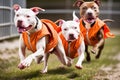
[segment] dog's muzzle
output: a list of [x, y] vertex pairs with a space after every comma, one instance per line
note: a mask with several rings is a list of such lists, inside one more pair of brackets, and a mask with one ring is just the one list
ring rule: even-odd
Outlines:
[[30, 26], [26, 27], [23, 25], [23, 21], [19, 20], [18, 19], [17, 25], [17, 29], [19, 33], [21, 33], [25, 31], [28, 31], [32, 26], [33, 25], [28, 25]]
[[90, 12], [86, 14], [85, 21], [89, 23], [93, 23], [96, 19], [91, 12]]

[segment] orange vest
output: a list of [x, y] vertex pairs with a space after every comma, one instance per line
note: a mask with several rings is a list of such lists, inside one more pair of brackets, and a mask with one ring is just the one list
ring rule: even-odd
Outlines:
[[90, 45], [87, 39], [87, 30], [83, 24], [82, 20], [83, 21], [82, 17], [80, 20], [80, 29], [84, 36], [84, 38], [85, 44], [94, 46], [97, 42], [98, 44], [98, 39], [96, 37], [98, 31], [99, 31], [102, 27], [104, 31], [104, 38], [109, 38], [107, 37], [114, 38], [114, 34], [110, 33], [110, 29], [109, 28], [103, 21], [98, 18], [97, 19], [94, 25], [89, 29], [88, 34], [88, 38], [90, 42]]
[[81, 32], [81, 34], [80, 34], [78, 39], [73, 41], [73, 42], [68, 43], [64, 37], [62, 33], [60, 33], [60, 37], [62, 40], [62, 44], [63, 44], [66, 55], [67, 56], [73, 59], [74, 58], [78, 57], [79, 55], [77, 51], [81, 44], [84, 38]]
[[44, 19], [45, 20], [41, 20], [43, 24], [42, 25], [42, 29], [36, 32], [29, 35], [28, 34], [27, 32], [23, 32], [22, 34], [23, 40], [27, 48], [33, 52], [34, 52], [38, 49], [36, 49], [36, 44], [41, 38], [45, 36], [49, 36], [49, 41], [47, 45], [46, 43], [46, 47], [45, 51], [46, 53], [50, 51], [49, 50], [55, 47], [56, 47], [56, 46], [58, 43], [58, 35], [55, 29], [54, 28], [58, 25], [55, 25], [52, 21]]

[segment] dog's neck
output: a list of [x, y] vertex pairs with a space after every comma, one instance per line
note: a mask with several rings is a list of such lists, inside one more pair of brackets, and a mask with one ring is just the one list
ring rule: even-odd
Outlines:
[[35, 32], [41, 29], [42, 27], [42, 23], [39, 19], [38, 17], [34, 18], [36, 19], [36, 23], [35, 23], [34, 27], [33, 27], [28, 31], [26, 31], [30, 34]]

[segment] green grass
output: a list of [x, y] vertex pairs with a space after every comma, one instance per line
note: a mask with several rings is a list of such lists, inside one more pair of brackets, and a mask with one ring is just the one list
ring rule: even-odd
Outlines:
[[41, 74], [40, 71], [43, 67], [43, 63], [39, 64], [36, 64], [34, 61], [30, 67], [23, 70], [19, 70], [17, 67], [18, 63], [19, 63], [19, 59], [18, 57], [16, 58], [12, 58], [8, 60], [4, 60], [0, 59], [0, 80], [94, 80], [93, 78], [95, 75], [103, 65], [105, 66], [114, 65], [118, 63], [120, 61], [114, 60], [111, 58], [115, 56], [119, 53], [120, 53], [120, 41], [119, 43], [120, 39], [120, 36], [116, 36], [116, 38], [112, 39], [107, 39], [105, 45], [105, 47], [100, 58], [101, 59], [96, 60], [94, 54], [91, 54], [92, 60], [91, 62], [86, 62], [88, 61], [84, 60], [83, 65], [84, 68], [81, 70], [79, 70], [74, 67], [77, 60], [76, 58], [72, 66], [70, 67], [60, 68], [61, 63], [60, 62], [56, 57], [57, 56], [51, 55], [48, 62], [48, 73], [44, 74]]

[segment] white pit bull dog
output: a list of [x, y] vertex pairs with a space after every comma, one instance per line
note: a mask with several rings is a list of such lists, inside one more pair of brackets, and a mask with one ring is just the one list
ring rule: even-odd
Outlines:
[[85, 46], [84, 43], [84, 38], [80, 30], [79, 25], [79, 17], [78, 19], [76, 15], [75, 14], [75, 10], [73, 13], [73, 20], [66, 21], [62, 20], [57, 20], [60, 21], [59, 24], [61, 26], [61, 30], [62, 30], [59, 34], [61, 39], [64, 46], [65, 51], [67, 56], [70, 61], [77, 57], [78, 57], [78, 60], [75, 67], [79, 69], [82, 69], [82, 62], [84, 59]]
[[[58, 25], [55, 25], [52, 21], [44, 19], [45, 20], [39, 20], [37, 16], [36, 16], [39, 12], [40, 11], [45, 11], [44, 9], [37, 7], [29, 8], [31, 9], [22, 8], [18, 5], [16, 3], [13, 7], [15, 12], [15, 16], [14, 19], [15, 25], [17, 28], [19, 33], [21, 33], [20, 36], [19, 53], [20, 61], [20, 65], [19, 63], [18, 68], [23, 69], [30, 66], [31, 62], [35, 59], [35, 61], [39, 64], [42, 59], [44, 62], [44, 67], [42, 73], [46, 73], [47, 71], [47, 62], [49, 55], [50, 52], [52, 52], [59, 58], [62, 63], [63, 64], [69, 66], [71, 65], [68, 60], [65, 54], [65, 53], [61, 40], [56, 31], [55, 28]], [[30, 56], [25, 57], [25, 49], [27, 48], [33, 52], [33, 54], [28, 55]]]

